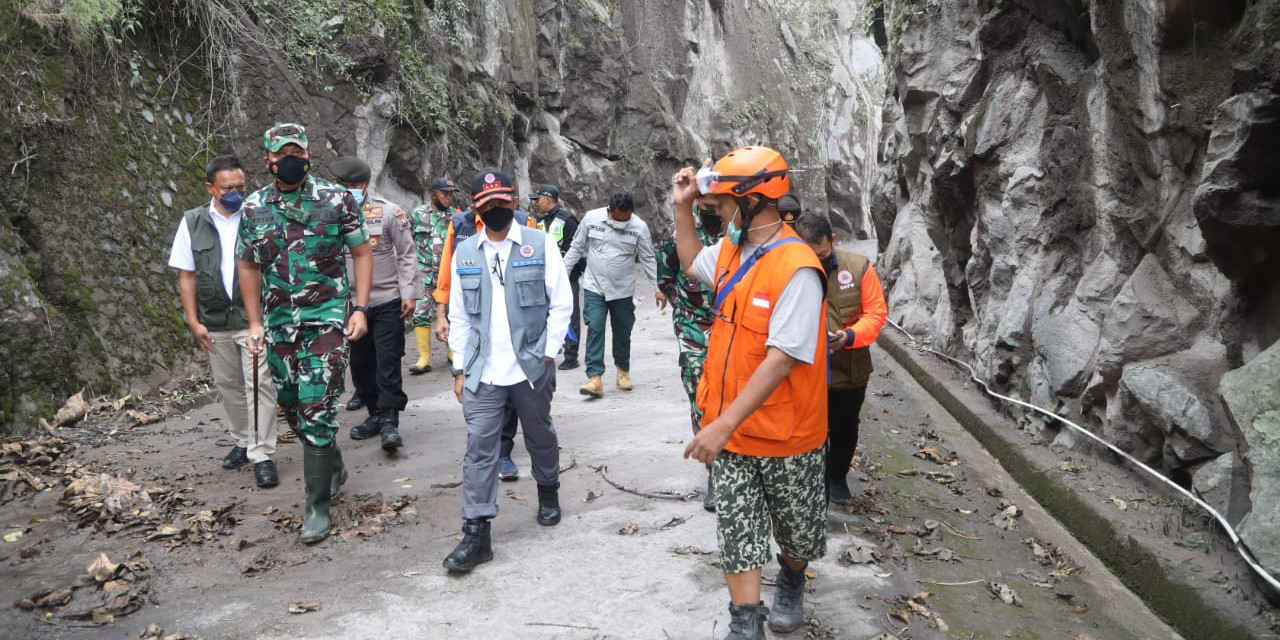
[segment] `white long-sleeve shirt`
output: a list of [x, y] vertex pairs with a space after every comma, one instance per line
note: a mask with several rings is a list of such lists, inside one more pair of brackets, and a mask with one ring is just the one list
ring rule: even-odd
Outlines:
[[[508, 260], [513, 244], [520, 245], [523, 239], [522, 227], [513, 223], [504, 239], [497, 242], [490, 240], [487, 233], [483, 231], [461, 242], [474, 242], [484, 250], [486, 270], [489, 275], [492, 291], [490, 307], [488, 352], [479, 356], [482, 362], [479, 382], [499, 386], [507, 386], [523, 382], [528, 379], [517, 360], [511, 337], [504, 282], [512, 282]], [[557, 245], [549, 234], [545, 234], [545, 261], [544, 280], [549, 304], [546, 330], [545, 357], [554, 359], [561, 347], [568, 329], [573, 307], [573, 300], [567, 272]], [[455, 362], [460, 367], [464, 361], [472, 326], [471, 317], [460, 302], [449, 306], [450, 337], [449, 344]], [[452, 282], [459, 282], [457, 271], [457, 252], [454, 252], [450, 267]], [[501, 262], [503, 275], [502, 279], [489, 267], [494, 264], [495, 256]]]

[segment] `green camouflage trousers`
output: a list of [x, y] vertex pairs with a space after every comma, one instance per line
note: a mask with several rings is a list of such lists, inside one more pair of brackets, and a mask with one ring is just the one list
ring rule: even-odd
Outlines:
[[431, 328], [434, 324], [436, 313], [436, 304], [430, 293], [426, 293], [425, 297], [417, 300], [414, 313], [412, 315], [412, 326]]
[[706, 357], [706, 348], [686, 350], [682, 342], [678, 359], [681, 370], [681, 380], [690, 402], [691, 412], [692, 431], [696, 435], [700, 430], [702, 414], [696, 403], [696, 396], [698, 383], [702, 375], [704, 362]]
[[725, 573], [744, 573], [761, 568], [772, 560], [770, 549], [770, 529], [782, 553], [792, 559], [806, 562], [822, 557], [826, 551], [826, 501], [824, 491], [826, 445], [809, 452], [789, 457], [757, 457], [722, 451], [715, 459], [712, 467], [716, 504], [717, 533], [722, 569]]
[[681, 381], [690, 403], [691, 411], [692, 430], [695, 435], [700, 431], [702, 413], [697, 406], [696, 399], [697, 386], [702, 375], [703, 367], [707, 352], [707, 327], [705, 328], [692, 319], [677, 311], [673, 305], [673, 328], [679, 344], [678, 362], [681, 370]]
[[327, 326], [306, 326], [298, 328], [294, 341], [268, 339], [267, 363], [276, 386], [278, 404], [283, 408], [287, 420], [310, 444], [326, 448], [334, 439], [338, 428], [337, 403], [344, 390], [344, 375], [348, 362], [348, 346], [342, 330]]

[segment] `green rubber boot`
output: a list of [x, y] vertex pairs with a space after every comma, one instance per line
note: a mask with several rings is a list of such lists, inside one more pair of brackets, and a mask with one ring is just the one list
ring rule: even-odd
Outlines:
[[330, 499], [334, 499], [339, 495], [341, 486], [347, 481], [348, 476], [342, 456], [341, 452], [337, 445], [336, 439], [333, 444], [335, 460], [334, 471], [332, 477], [332, 481]]
[[329, 509], [333, 493], [333, 482], [336, 466], [337, 450], [335, 446], [320, 447], [304, 442], [304, 479], [306, 490], [306, 504], [303, 523], [300, 534], [301, 542], [308, 544], [319, 542], [328, 536], [331, 524]]

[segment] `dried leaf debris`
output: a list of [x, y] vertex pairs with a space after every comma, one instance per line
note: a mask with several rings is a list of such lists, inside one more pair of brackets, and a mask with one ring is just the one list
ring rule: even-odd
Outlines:
[[139, 553], [122, 562], [113, 562], [104, 552], [92, 560], [76, 583], [59, 588], [44, 590], [30, 594], [15, 603], [18, 608], [28, 611], [41, 610], [65, 620], [89, 621], [95, 624], [110, 624], [117, 618], [137, 611], [144, 605], [150, 592], [149, 566]]

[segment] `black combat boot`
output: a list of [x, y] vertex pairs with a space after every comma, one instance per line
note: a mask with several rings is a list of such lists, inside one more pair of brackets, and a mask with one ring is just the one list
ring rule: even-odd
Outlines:
[[465, 519], [462, 529], [464, 537], [443, 562], [443, 566], [452, 573], [463, 573], [471, 571], [475, 566], [493, 559], [490, 534], [490, 519]]
[[769, 629], [777, 633], [790, 633], [800, 628], [804, 620], [803, 603], [806, 578], [804, 568], [792, 569], [783, 561], [783, 557], [780, 553], [777, 557], [780, 567], [775, 581], [776, 585], [771, 615], [769, 617]]
[[739, 605], [730, 605], [731, 618], [729, 627], [730, 632], [723, 640], [766, 640], [764, 624], [770, 613], [768, 608], [761, 603], [754, 605], [747, 604]]
[[358, 393], [353, 393], [352, 397], [348, 401], [345, 406], [346, 409], [350, 411], [356, 411], [366, 406], [364, 401]]
[[301, 541], [307, 544], [318, 542], [326, 538], [329, 534], [331, 523], [329, 510], [332, 497], [332, 488], [337, 448], [332, 443], [328, 446], [320, 447], [304, 442], [304, 479], [306, 490], [306, 504], [303, 523], [300, 534]]
[[404, 445], [398, 431], [399, 421], [399, 412], [393, 409], [386, 409], [381, 411], [379, 421], [381, 432], [381, 448], [386, 452], [391, 453]]
[[554, 485], [537, 485], [538, 498], [539, 504], [536, 520], [538, 524], [545, 526], [553, 526], [559, 523], [561, 518], [561, 511], [558, 500], [558, 494], [559, 482]]
[[351, 428], [349, 435], [351, 439], [356, 440], [366, 439], [379, 434], [382, 428], [382, 424], [380, 419], [380, 415], [377, 409], [370, 407], [368, 410], [368, 417], [361, 423]]
[[827, 477], [827, 491], [830, 502], [843, 505], [853, 504], [853, 497], [846, 476]]

